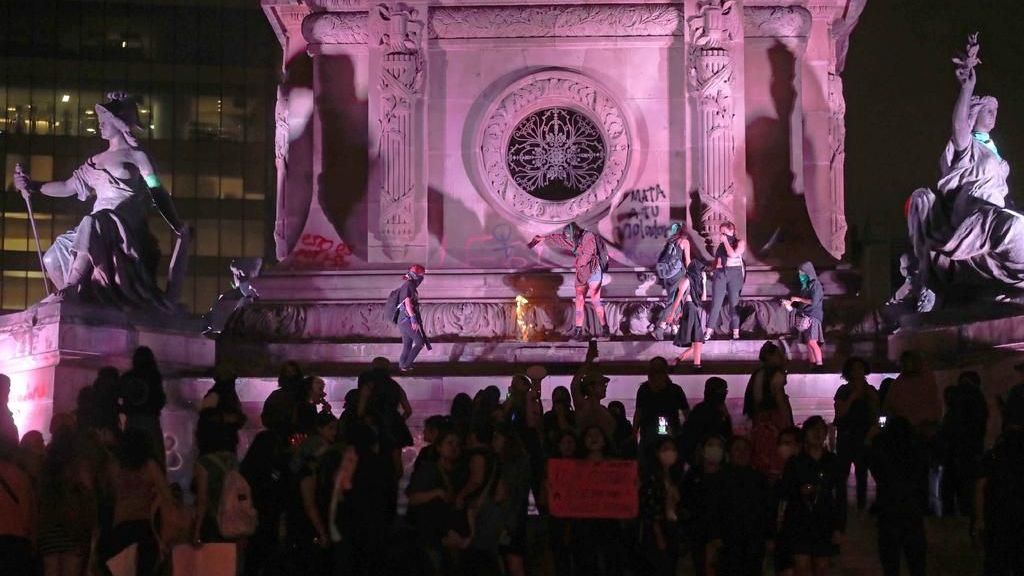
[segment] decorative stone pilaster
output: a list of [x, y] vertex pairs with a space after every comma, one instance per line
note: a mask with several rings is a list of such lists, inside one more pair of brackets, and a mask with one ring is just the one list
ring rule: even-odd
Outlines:
[[808, 52], [807, 65], [811, 73], [805, 81], [816, 84], [825, 97], [820, 102], [805, 98], [804, 112], [809, 118], [821, 117], [820, 123], [827, 126], [827, 149], [824, 142], [811, 144], [819, 148], [815, 157], [821, 158], [819, 172], [828, 176], [819, 185], [827, 188], [827, 194], [818, 194], [823, 198], [812, 204], [813, 196], [808, 194], [808, 210], [817, 235], [824, 248], [838, 260], [845, 252], [845, 240], [848, 227], [845, 216], [845, 114], [846, 108], [841, 74], [844, 66], [849, 37], [865, 5], [865, 0], [846, 2], [834, 0], [814, 0], [807, 5], [814, 21]]
[[700, 229], [706, 238], [716, 233], [721, 223], [728, 221], [736, 222], [736, 179], [735, 174], [736, 144], [734, 138], [734, 85], [735, 63], [729, 49], [737, 23], [739, 8], [735, 0], [701, 0], [698, 4], [698, 14], [689, 20], [692, 46], [690, 58], [690, 84], [696, 100], [697, 125], [696, 129], [697, 145], [697, 188], [700, 204]]
[[420, 101], [423, 93], [424, 57], [421, 37], [425, 26], [418, 11], [399, 4], [381, 4], [372, 13], [376, 18], [377, 43], [381, 51], [380, 55], [377, 112], [379, 179], [379, 201], [378, 238], [385, 256], [392, 260], [402, 258], [417, 235], [417, 198], [425, 198], [425, 182], [423, 178], [422, 140], [423, 108]]

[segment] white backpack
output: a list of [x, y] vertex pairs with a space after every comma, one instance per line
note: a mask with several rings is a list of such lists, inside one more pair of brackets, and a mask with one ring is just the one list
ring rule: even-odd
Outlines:
[[253, 505], [251, 489], [244, 477], [239, 473], [237, 468], [229, 468], [217, 458], [211, 458], [224, 473], [224, 478], [216, 518], [218, 528], [222, 536], [229, 539], [235, 539], [250, 536], [255, 533], [258, 523], [258, 514]]

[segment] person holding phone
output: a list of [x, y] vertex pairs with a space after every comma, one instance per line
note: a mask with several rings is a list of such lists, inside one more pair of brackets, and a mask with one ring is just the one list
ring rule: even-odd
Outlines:
[[709, 340], [714, 332], [714, 328], [720, 321], [720, 316], [723, 304], [728, 296], [729, 325], [731, 330], [732, 339], [737, 340], [740, 336], [740, 322], [738, 307], [745, 276], [744, 255], [747, 247], [746, 242], [738, 237], [735, 224], [731, 222], [724, 222], [719, 226], [720, 240], [714, 254], [712, 280], [712, 306], [705, 332], [705, 340]]

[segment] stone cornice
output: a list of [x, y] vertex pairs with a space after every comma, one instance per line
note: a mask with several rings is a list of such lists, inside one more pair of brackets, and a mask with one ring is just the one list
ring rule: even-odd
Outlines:
[[302, 22], [302, 35], [311, 46], [321, 44], [366, 44], [369, 36], [368, 32], [369, 12], [317, 12], [308, 15]]
[[743, 10], [743, 22], [744, 36], [749, 37], [805, 37], [809, 34], [813, 19], [810, 11], [806, 8], [799, 6], [745, 6]]

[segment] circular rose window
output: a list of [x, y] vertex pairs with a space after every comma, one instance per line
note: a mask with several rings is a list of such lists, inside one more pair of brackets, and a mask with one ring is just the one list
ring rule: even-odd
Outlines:
[[477, 128], [476, 139], [476, 166], [480, 181], [480, 191], [490, 203], [504, 212], [507, 217], [524, 224], [561, 224], [589, 217], [606, 210], [623, 182], [630, 160], [631, 144], [626, 114], [609, 91], [589, 77], [567, 70], [546, 70], [525, 76], [494, 95]]
[[604, 141], [600, 131], [596, 124], [583, 114], [567, 108], [548, 108], [532, 113], [519, 122], [511, 132], [506, 155], [507, 167], [512, 178], [523, 191], [538, 199], [549, 201], [560, 201], [569, 200], [583, 194], [597, 182], [604, 168], [606, 152]]

